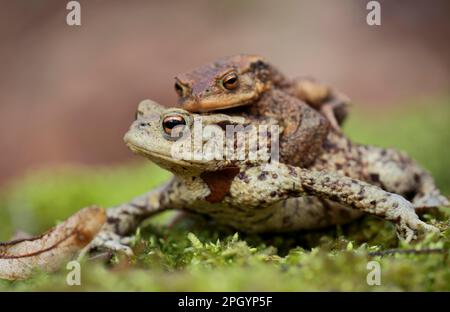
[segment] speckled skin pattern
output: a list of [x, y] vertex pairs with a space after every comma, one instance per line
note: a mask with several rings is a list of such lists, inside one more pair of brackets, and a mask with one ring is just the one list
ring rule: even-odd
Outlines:
[[[336, 91], [310, 78], [302, 78], [288, 79], [272, 65], [260, 56], [241, 54], [221, 59], [188, 72], [177, 76], [177, 82], [182, 89], [178, 102], [181, 107], [191, 112], [223, 112], [227, 114], [244, 115], [262, 121], [266, 118], [274, 118], [285, 130], [281, 136], [281, 160], [285, 163], [302, 167], [310, 163], [318, 153], [318, 148], [322, 143], [328, 132], [330, 125], [337, 130], [347, 115], [348, 98]], [[232, 90], [225, 89], [222, 79], [231, 72], [236, 73], [239, 81], [238, 86]], [[322, 114], [309, 114], [307, 108], [321, 112]]]
[[[131, 150], [151, 160], [160, 166], [174, 173], [173, 179], [165, 185], [120, 206], [109, 209], [107, 213], [107, 225], [92, 245], [130, 252], [121, 236], [131, 233], [144, 218], [168, 209], [176, 209], [208, 215], [218, 223], [227, 225], [244, 232], [291, 231], [305, 229], [312, 229], [349, 222], [364, 213], [375, 215], [395, 223], [399, 237], [409, 240], [416, 238], [419, 232], [438, 231], [435, 227], [422, 222], [415, 213], [415, 208], [448, 205], [448, 200], [439, 193], [430, 175], [405, 155], [393, 150], [353, 144], [339, 132], [331, 131], [322, 147], [322, 152], [310, 166], [304, 168], [283, 164], [267, 164], [260, 161], [214, 160], [178, 160], [171, 157], [172, 141], [167, 139], [162, 130], [161, 121], [166, 116], [183, 116], [189, 126], [194, 115], [177, 108], [168, 109], [147, 99], [139, 104], [137, 120], [132, 124], [124, 139]], [[214, 125], [221, 128], [220, 124], [247, 124], [251, 120], [220, 114], [202, 115], [203, 125]]]

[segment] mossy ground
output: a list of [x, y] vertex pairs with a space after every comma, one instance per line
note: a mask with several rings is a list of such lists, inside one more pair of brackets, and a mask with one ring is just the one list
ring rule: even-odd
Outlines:
[[[282, 235], [250, 235], [236, 234], [232, 229], [220, 228], [201, 220], [187, 220], [170, 229], [166, 225], [169, 215], [162, 215], [143, 224], [137, 234], [134, 248], [137, 256], [129, 260], [115, 256], [109, 264], [99, 260], [82, 260], [82, 286], [66, 286], [66, 269], [54, 274], [37, 273], [31, 280], [14, 282], [0, 281], [0, 290], [80, 290], [221, 291], [253, 291], [354, 290], [361, 291], [402, 290], [415, 291], [450, 290], [450, 261], [448, 255], [450, 246], [449, 211], [442, 209], [437, 215], [424, 215], [425, 219], [440, 226], [444, 231], [440, 237], [430, 236], [412, 245], [398, 243], [392, 224], [370, 216], [348, 225], [306, 233], [293, 233]], [[30, 173], [5, 190], [0, 200], [0, 239], [7, 240], [15, 228], [37, 233], [66, 218], [81, 207], [97, 204], [107, 207], [123, 202], [167, 180], [170, 175], [153, 165], [146, 163], [138, 163], [116, 168], [91, 168], [69, 167], [48, 169]], [[450, 135], [450, 101], [448, 97], [413, 106], [403, 106], [398, 110], [375, 115], [364, 112], [354, 112], [345, 130], [355, 141], [383, 146], [392, 146], [406, 151], [425, 167], [431, 171], [444, 194], [450, 195], [449, 151]], [[381, 286], [369, 286], [366, 281], [368, 272], [367, 263], [372, 260], [379, 261], [381, 268]], [[371, 252], [392, 249], [440, 249], [436, 253], [371, 256]]]

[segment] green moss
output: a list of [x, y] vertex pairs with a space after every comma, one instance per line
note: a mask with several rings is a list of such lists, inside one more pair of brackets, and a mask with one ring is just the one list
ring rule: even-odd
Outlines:
[[[446, 230], [440, 237], [428, 236], [414, 245], [398, 244], [392, 224], [370, 216], [348, 225], [316, 231], [284, 234], [248, 235], [238, 234], [227, 228], [219, 228], [201, 219], [188, 219], [169, 229], [165, 224], [171, 213], [167, 213], [143, 224], [136, 238], [134, 248], [136, 256], [128, 260], [117, 256], [107, 263], [99, 260], [82, 260], [82, 286], [66, 286], [66, 269], [51, 275], [39, 273], [28, 281], [0, 281], [0, 290], [97, 290], [196, 291], [204, 290], [219, 291], [278, 291], [327, 290], [412, 291], [450, 290], [450, 262], [448, 255], [450, 244], [450, 231]], [[80, 168], [76, 167], [52, 168], [32, 173], [14, 183], [0, 198], [0, 238], [4, 240], [10, 237], [13, 228], [38, 233], [67, 217], [81, 207], [96, 203], [106, 207], [122, 202], [151, 188], [168, 179], [168, 173], [148, 163], [139, 163], [117, 168]], [[384, 146], [394, 146], [406, 151], [432, 172], [445, 195], [450, 193], [449, 157], [450, 111], [449, 99], [445, 98], [421, 109], [409, 107], [407, 112], [393, 111], [388, 118], [356, 111], [345, 129], [356, 141]], [[367, 263], [372, 260], [379, 261], [381, 268], [381, 286], [369, 286], [366, 281], [368, 272]], [[449, 211], [443, 209], [439, 215], [428, 215], [423, 217], [445, 229], [449, 227]], [[439, 250], [434, 252], [376, 256], [372, 253], [392, 249], [404, 250], [418, 249]]]

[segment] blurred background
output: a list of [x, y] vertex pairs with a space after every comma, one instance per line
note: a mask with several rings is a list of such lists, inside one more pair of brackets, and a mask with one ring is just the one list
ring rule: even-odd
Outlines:
[[331, 1], [223, 1], [81, 1], [81, 26], [66, 25], [66, 0], [22, 0], [18, 1], [1, 1], [0, 20], [0, 69], [0, 185], [5, 185], [11, 178], [22, 175], [28, 170], [61, 163], [89, 164], [115, 164], [135, 158], [122, 143], [122, 136], [132, 121], [137, 102], [148, 97], [167, 105], [176, 105], [172, 79], [176, 74], [217, 58], [237, 53], [257, 53], [265, 56], [288, 75], [311, 75], [340, 89], [353, 99], [355, 111], [369, 107], [371, 113], [388, 115], [393, 107], [409, 113], [413, 102], [426, 106], [425, 113], [435, 108], [427, 99], [449, 95], [450, 84], [450, 1], [381, 1], [382, 26], [366, 25], [366, 1], [359, 0]]

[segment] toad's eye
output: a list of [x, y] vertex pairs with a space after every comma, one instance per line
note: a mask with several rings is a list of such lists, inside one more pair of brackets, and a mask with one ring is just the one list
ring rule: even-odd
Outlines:
[[183, 97], [184, 95], [184, 87], [177, 81], [174, 86], [175, 90], [180, 97]]
[[[178, 115], [174, 115], [170, 116], [166, 116], [163, 120], [162, 123], [163, 129], [166, 134], [170, 136], [174, 135], [175, 138], [181, 136], [182, 132], [182, 130], [186, 124], [185, 120], [182, 116]], [[176, 134], [171, 132], [176, 128], [177, 128]]]
[[238, 76], [236, 72], [232, 72], [228, 74], [222, 79], [222, 81], [223, 87], [228, 90], [232, 90], [237, 88], [239, 85], [239, 81]]

